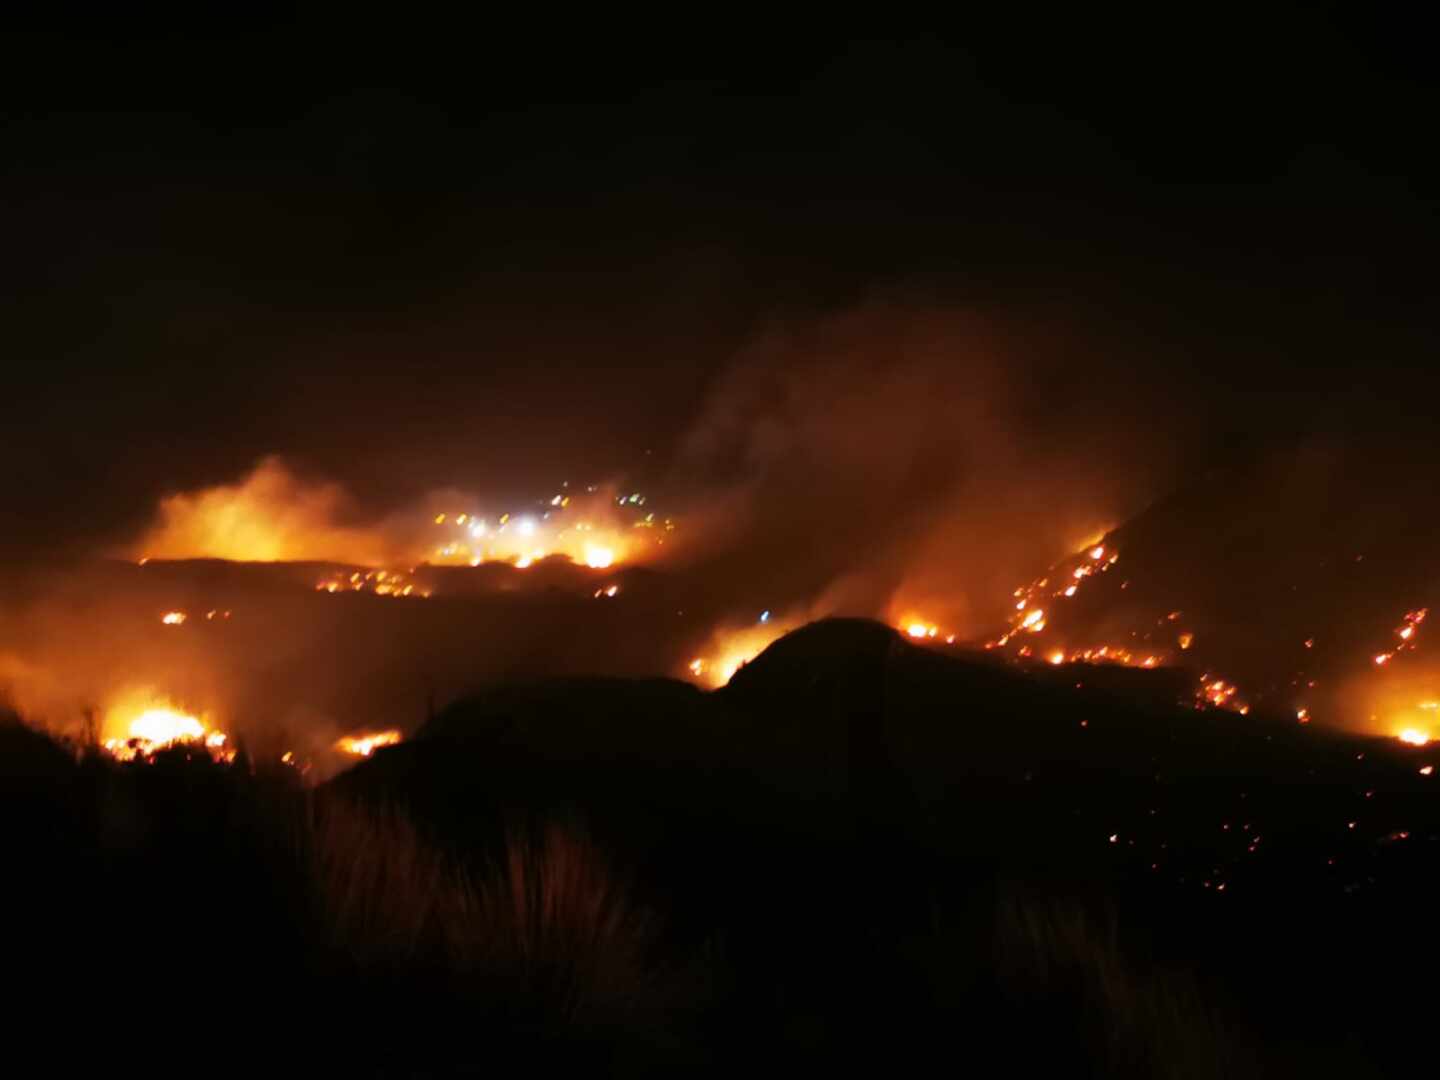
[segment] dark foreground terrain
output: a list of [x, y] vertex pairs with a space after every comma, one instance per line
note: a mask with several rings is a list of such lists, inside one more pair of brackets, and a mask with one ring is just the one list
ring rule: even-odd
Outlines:
[[1177, 675], [1068, 668], [1029, 674], [915, 648], [878, 624], [831, 620], [784, 637], [716, 694], [665, 680], [574, 679], [503, 686], [445, 709], [414, 737], [310, 792], [281, 763], [244, 759], [227, 768], [181, 748], [129, 767], [49, 741], [14, 721], [0, 728], [0, 820], [5, 824], [6, 1044], [61, 1072], [101, 1062], [169, 1074], [328, 1071], [360, 1075], [443, 1075], [571, 1064], [598, 1073], [761, 1070], [781, 1062], [926, 1071], [1104, 1076], [1394, 1075], [1427, 1060], [1440, 821], [1427, 750], [1333, 734], [1285, 721], [1175, 708]]

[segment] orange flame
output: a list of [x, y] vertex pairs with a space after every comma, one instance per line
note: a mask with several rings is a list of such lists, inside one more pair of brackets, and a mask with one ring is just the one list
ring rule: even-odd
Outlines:
[[336, 742], [335, 748], [345, 754], [361, 757], [370, 757], [377, 748], [398, 744], [402, 741], [402, 732], [392, 729], [386, 731], [367, 733], [343, 737]]

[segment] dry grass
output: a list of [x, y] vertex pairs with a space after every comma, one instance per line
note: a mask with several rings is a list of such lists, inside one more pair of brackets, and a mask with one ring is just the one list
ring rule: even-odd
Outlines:
[[520, 830], [510, 833], [501, 865], [458, 894], [465, 906], [446, 921], [453, 951], [472, 970], [500, 977], [524, 1000], [568, 1021], [593, 1022], [635, 1012], [657, 989], [646, 957], [653, 939], [651, 919], [638, 907], [625, 885], [615, 876], [600, 850], [580, 832], [550, 823], [534, 837]]
[[511, 831], [501, 859], [479, 875], [465, 874], [427, 842], [404, 814], [393, 809], [372, 813], [341, 803], [311, 813], [303, 838], [317, 909], [317, 920], [327, 951], [353, 969], [379, 975], [430, 973], [509, 1012], [538, 1021], [585, 1025], [619, 1019], [655, 1004], [659, 985], [648, 959], [653, 938], [651, 920], [638, 906], [597, 847], [581, 832], [551, 823], [532, 836], [525, 831]]
[[1012, 1001], [1049, 1018], [1064, 1017], [1092, 1063], [1099, 1064], [1101, 1076], [1189, 1079], [1236, 1077], [1238, 1069], [1217, 1020], [1204, 1001], [1194, 980], [1181, 973], [1140, 969], [1122, 954], [1114, 920], [1101, 927], [1078, 906], [1054, 901], [1024, 900], [1012, 896], [1000, 902], [996, 942], [998, 967], [1004, 989]]
[[408, 970], [421, 963], [443, 962], [440, 931], [445, 914], [460, 905], [455, 893], [462, 887], [444, 859], [420, 838], [413, 824], [401, 813], [390, 808], [372, 813], [343, 804], [330, 804], [319, 810], [312, 805], [300, 838], [317, 911], [318, 934], [323, 948], [358, 970], [383, 973]]

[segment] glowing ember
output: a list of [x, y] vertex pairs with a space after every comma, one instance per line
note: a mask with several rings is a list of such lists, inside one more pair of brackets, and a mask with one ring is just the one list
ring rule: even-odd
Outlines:
[[399, 598], [412, 597], [430, 597], [430, 589], [420, 588], [402, 572], [377, 569], [367, 570], [337, 571], [329, 578], [318, 581], [314, 589], [331, 594], [350, 591], [357, 592], [368, 592], [374, 595]]
[[1047, 657], [1048, 662], [1054, 665], [1062, 665], [1065, 661], [1065, 656], [1064, 651], [1056, 650]]
[[1430, 765], [1427, 765], [1422, 767], [1418, 770], [1419, 774], [1427, 777], [1433, 774], [1434, 767]]
[[1188, 650], [1193, 642], [1195, 636], [1191, 633], [1187, 632], [1179, 635], [1178, 640], [1179, 647], [1183, 650]]
[[171, 611], [164, 614], [161, 619], [161, 622], [166, 625], [177, 626], [182, 624], [186, 621], [187, 617], [186, 613], [182, 611]]
[[1389, 653], [1382, 653], [1374, 656], [1374, 663], [1378, 666], [1383, 666], [1392, 658], [1393, 654]]
[[1201, 676], [1201, 684], [1195, 695], [1196, 706], [1200, 708], [1211, 707], [1227, 709], [1247, 716], [1250, 707], [1237, 699], [1238, 687], [1221, 679], [1211, 679], [1209, 673]]
[[362, 757], [370, 757], [377, 748], [398, 744], [403, 739], [400, 731], [392, 730], [343, 737], [335, 743], [335, 748], [345, 754]]
[[1105, 554], [1105, 548], [1102, 546], [1097, 546], [1090, 551], [1090, 557], [1094, 560], [1099, 560], [1103, 558]]

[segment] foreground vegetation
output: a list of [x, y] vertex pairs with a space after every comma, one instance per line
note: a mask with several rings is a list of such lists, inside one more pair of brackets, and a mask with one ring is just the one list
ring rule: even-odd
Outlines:
[[[1424, 998], [1405, 994], [1409, 972], [1428, 969], [1434, 951], [1412, 915], [1434, 896], [1435, 813], [1410, 761], [1369, 752], [1359, 793], [1340, 770], [1355, 748], [1326, 738], [1277, 749], [1274, 739], [1105, 697], [1076, 699], [999, 674], [946, 667], [853, 627], [834, 640], [801, 639], [829, 661], [801, 655], [756, 668], [720, 696], [617, 680], [507, 688], [447, 711], [414, 739], [313, 790], [277, 761], [223, 766], [181, 749], [132, 765], [59, 745], [12, 720], [0, 725], [0, 820], [6, 846], [11, 1038], [68, 1067], [137, 1054], [151, 1072], [356, 1071], [364, 1075], [451, 1075], [492, 1070], [506, 1060], [624, 1075], [679, 1070], [725, 1074], [777, 1061], [912, 1071], [937, 1058], [959, 1069], [1115, 1077], [1382, 1076], [1424, 1051]], [[1218, 818], [1239, 805], [1266, 840], [1231, 856]], [[1381, 838], [1317, 849], [1338, 814], [1340, 834]], [[962, 707], [980, 726], [954, 723]]]

